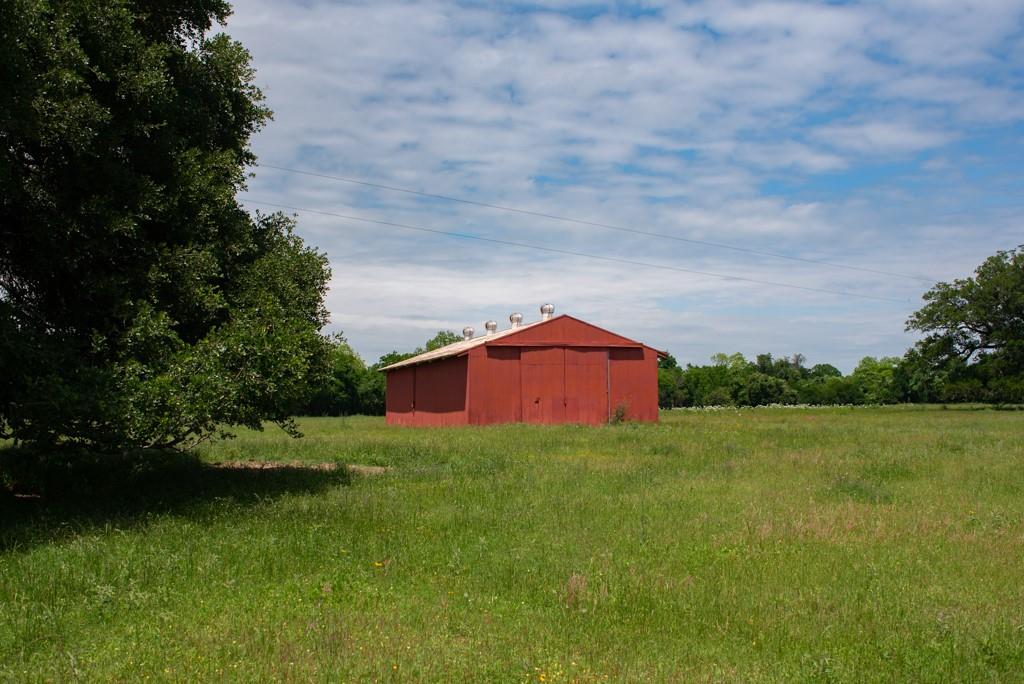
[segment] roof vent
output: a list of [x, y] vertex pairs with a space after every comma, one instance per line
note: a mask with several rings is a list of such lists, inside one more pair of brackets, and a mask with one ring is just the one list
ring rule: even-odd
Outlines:
[[551, 319], [554, 312], [554, 305], [548, 303], [541, 306], [540, 310], [541, 314], [541, 320], [546, 321]]
[[517, 312], [511, 314], [509, 318], [512, 328], [520, 327], [523, 319], [523, 315]]
[[474, 335], [474, 327], [468, 326], [463, 329], [464, 340], [471, 340]]
[[489, 320], [485, 322], [486, 335], [490, 335], [496, 332], [497, 328], [497, 322], [493, 320]]

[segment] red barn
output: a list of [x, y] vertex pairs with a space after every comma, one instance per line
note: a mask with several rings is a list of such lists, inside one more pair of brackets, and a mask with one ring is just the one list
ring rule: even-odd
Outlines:
[[393, 425], [426, 426], [521, 422], [549, 424], [560, 423], [603, 424], [617, 414], [630, 421], [658, 421], [657, 359], [663, 352], [567, 315], [552, 317], [553, 306], [544, 305], [540, 322], [521, 324], [521, 314], [511, 315], [512, 327], [499, 333], [493, 320], [486, 323], [487, 334], [475, 338], [471, 327], [464, 330], [465, 339], [386, 367], [386, 423]]

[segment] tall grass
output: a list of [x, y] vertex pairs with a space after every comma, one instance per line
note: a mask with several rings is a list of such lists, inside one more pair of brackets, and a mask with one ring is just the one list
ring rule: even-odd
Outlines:
[[[198, 464], [143, 480], [128, 476], [101, 501], [14, 498], [5, 504], [0, 557], [0, 677], [15, 680], [189, 680], [196, 679], [324, 681], [1008, 681], [1023, 678], [1024, 649], [1024, 413], [890, 409], [666, 412], [660, 425], [402, 429], [368, 418], [302, 420], [303, 440], [293, 440], [271, 429], [207, 447]], [[238, 471], [203, 464], [251, 459], [391, 466], [383, 475], [349, 477], [334, 471]]]

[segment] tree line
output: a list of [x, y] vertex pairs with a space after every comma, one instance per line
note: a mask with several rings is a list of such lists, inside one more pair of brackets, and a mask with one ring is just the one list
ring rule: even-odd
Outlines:
[[925, 305], [907, 320], [907, 330], [923, 333], [924, 337], [901, 357], [865, 357], [848, 376], [829, 364], [807, 365], [804, 355], [776, 358], [762, 353], [750, 362], [740, 354], [715, 354], [711, 364], [680, 367], [671, 355], [659, 361], [659, 403], [664, 408], [694, 406], [753, 406], [771, 404], [861, 404], [982, 402], [987, 403], [1024, 403], [1024, 246], [996, 253], [979, 266], [973, 277], [938, 283], [924, 295]]

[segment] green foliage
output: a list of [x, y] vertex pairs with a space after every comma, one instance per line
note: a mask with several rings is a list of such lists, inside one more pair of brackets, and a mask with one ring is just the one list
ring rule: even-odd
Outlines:
[[[687, 405], [694, 406], [719, 405], [732, 404], [732, 391], [733, 379], [742, 371], [738, 368], [731, 368], [727, 365], [721, 364], [710, 366], [693, 366], [688, 364], [680, 379], [680, 385], [687, 400]], [[726, 394], [719, 393], [715, 398], [708, 396], [717, 389], [724, 389]], [[722, 400], [728, 395], [728, 401]]]
[[900, 359], [895, 357], [885, 357], [878, 359], [869, 356], [863, 358], [853, 372], [852, 377], [854, 381], [861, 389], [865, 403], [874, 404], [885, 404], [896, 403], [899, 399], [895, 379], [895, 374], [900, 364]]
[[382, 368], [403, 361], [416, 355], [419, 352], [405, 352], [391, 351], [381, 356], [374, 365], [377, 368]]
[[739, 406], [754, 406], [776, 404], [791, 404], [796, 403], [797, 396], [795, 391], [790, 388], [785, 380], [759, 372], [753, 372], [744, 377], [743, 382], [737, 386], [734, 396]]
[[830, 364], [817, 364], [810, 369], [807, 374], [807, 378], [815, 380], [820, 379], [842, 377], [842, 372]]
[[871, 403], [893, 403], [902, 399], [901, 387], [896, 379], [902, 361], [895, 358], [874, 359], [866, 357], [851, 376], [844, 377], [838, 369], [828, 364], [819, 364], [807, 369], [803, 355], [776, 358], [769, 354], [759, 354], [754, 362], [749, 362], [740, 354], [719, 353], [712, 356], [712, 365], [659, 370], [659, 401], [663, 408], [678, 406], [755, 406], [781, 404], [841, 405]]
[[301, 410], [302, 414], [317, 416], [337, 416], [363, 413], [371, 414], [364, 406], [364, 394], [367, 390], [365, 378], [370, 372], [361, 358], [351, 347], [345, 338], [339, 333], [330, 337], [329, 369], [319, 384], [315, 386], [306, 404]]
[[666, 355], [658, 357], [658, 370], [671, 370], [679, 368], [678, 362], [672, 354], [666, 352]]
[[805, 379], [796, 385], [799, 403], [811, 405], [857, 405], [863, 403], [863, 391], [853, 378], [839, 375]]
[[463, 340], [462, 336], [450, 330], [441, 330], [433, 337], [428, 340], [424, 346], [420, 346], [409, 352], [392, 351], [380, 357], [374, 366], [379, 369], [405, 360], [428, 351], [432, 351], [439, 348]]
[[908, 367], [908, 373], [900, 375], [899, 380], [915, 396], [933, 396], [943, 401], [987, 401], [1006, 402], [1019, 401], [1019, 387], [1024, 384], [1024, 245], [1014, 250], [997, 252], [978, 267], [973, 278], [958, 279], [951, 283], [938, 283], [924, 295], [926, 304], [907, 321], [907, 329], [925, 333], [926, 337], [907, 353], [904, 362]]
[[170, 2], [13, 0], [0, 7], [0, 312], [0, 433], [39, 443], [73, 443], [106, 450], [187, 444], [231, 425], [259, 426], [268, 418], [284, 426], [312, 377], [323, 371], [324, 341], [317, 332], [327, 319], [322, 304], [328, 276], [327, 260], [293, 235], [293, 221], [279, 215], [250, 217], [238, 204], [234, 194], [244, 186], [250, 136], [269, 118], [243, 46], [223, 35], [208, 35], [209, 28], [228, 17], [228, 4], [214, 0], [178, 0]]
[[1023, 370], [1024, 352], [1024, 244], [1019, 249], [998, 252], [978, 267], [973, 278], [957, 279], [952, 284], [943, 282], [937, 284], [924, 295], [925, 305], [908, 319], [906, 328], [928, 334], [921, 346], [943, 356], [955, 355], [968, 361], [980, 354], [1005, 355], [1016, 370]]
[[[432, 351], [441, 347], [463, 340], [463, 336], [449, 330], [440, 330], [434, 337], [427, 341], [422, 351]], [[417, 349], [415, 353], [421, 353], [421, 349]]]
[[681, 380], [684, 374], [684, 370], [676, 366], [669, 368], [658, 368], [658, 377], [659, 406], [666, 408], [689, 405], [687, 393], [683, 387]]

